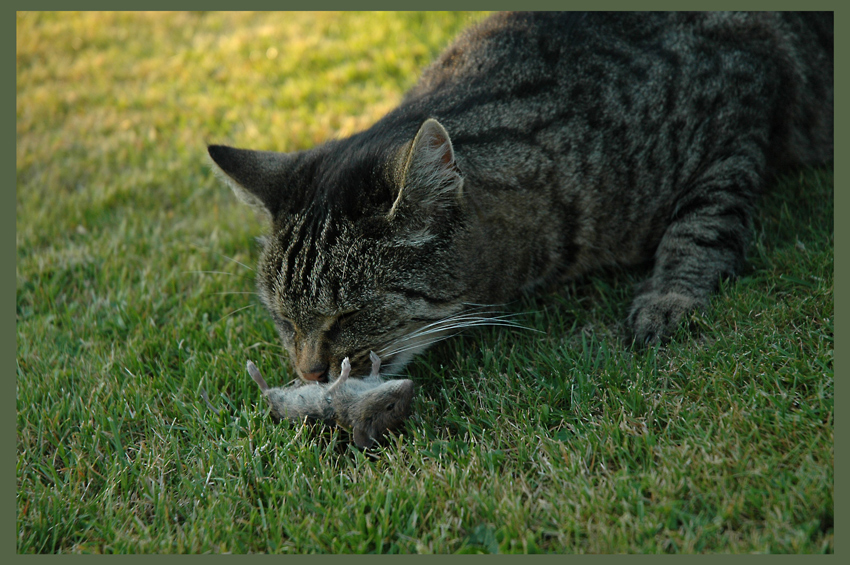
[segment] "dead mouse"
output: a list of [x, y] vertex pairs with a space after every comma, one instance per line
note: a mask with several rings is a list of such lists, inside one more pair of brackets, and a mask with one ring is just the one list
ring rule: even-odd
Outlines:
[[336, 423], [353, 431], [355, 444], [361, 448], [367, 448], [387, 431], [398, 427], [409, 416], [413, 395], [413, 382], [409, 380], [385, 380], [379, 375], [380, 359], [372, 352], [370, 356], [372, 363], [372, 373], [363, 379], [349, 379], [351, 365], [347, 357], [343, 360], [341, 373], [338, 379], [332, 383], [320, 383], [291, 387], [270, 388], [252, 361], [247, 362], [248, 372], [261, 389], [269, 404], [275, 421], [285, 419], [300, 421], [306, 418]]

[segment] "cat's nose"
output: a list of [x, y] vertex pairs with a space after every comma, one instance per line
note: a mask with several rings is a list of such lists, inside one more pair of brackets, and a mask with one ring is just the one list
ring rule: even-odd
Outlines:
[[327, 382], [327, 374], [328, 364], [324, 363], [319, 365], [316, 365], [307, 370], [302, 370], [301, 375], [303, 379], [308, 381]]

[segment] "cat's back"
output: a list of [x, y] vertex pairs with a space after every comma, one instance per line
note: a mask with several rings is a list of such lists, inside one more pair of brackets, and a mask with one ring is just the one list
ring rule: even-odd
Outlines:
[[832, 152], [832, 14], [719, 12], [697, 13], [669, 12], [636, 13], [606, 12], [514, 12], [496, 14], [466, 31], [428, 68], [402, 104], [396, 116], [418, 119], [435, 117], [446, 127], [462, 159], [469, 162], [470, 169], [493, 170], [490, 147], [481, 151], [481, 144], [510, 137], [534, 142], [551, 158], [572, 146], [621, 144], [624, 131], [630, 145], [647, 143], [667, 129], [693, 136], [708, 121], [716, 119], [719, 106], [746, 111], [758, 122], [774, 121], [770, 156], [773, 161], [805, 162], [829, 160]]
[[[683, 63], [700, 57], [712, 58], [720, 51], [762, 52], [765, 56], [788, 57], [788, 51], [807, 51], [832, 52], [833, 34], [833, 16], [831, 12], [809, 13], [781, 12], [505, 12], [495, 14], [465, 31], [425, 72], [408, 97], [450, 87], [455, 83], [467, 89], [476, 85], [522, 81], [549, 72], [550, 78], [563, 77], [566, 71], [587, 71], [591, 65], [612, 58], [622, 65], [629, 58], [681, 58]], [[811, 65], [819, 61], [794, 62]]]

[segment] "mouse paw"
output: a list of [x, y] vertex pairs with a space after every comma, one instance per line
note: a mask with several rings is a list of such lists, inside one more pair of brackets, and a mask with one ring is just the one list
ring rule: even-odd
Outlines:
[[372, 351], [370, 351], [370, 359], [372, 362], [372, 368], [370, 376], [374, 377], [379, 375], [381, 364], [381, 359]]

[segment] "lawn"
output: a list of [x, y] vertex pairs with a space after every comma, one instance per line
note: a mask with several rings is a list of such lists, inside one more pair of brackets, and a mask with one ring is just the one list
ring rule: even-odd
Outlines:
[[[706, 311], [694, 315], [668, 347], [634, 352], [625, 340], [622, 320], [641, 272], [612, 271], [511, 304], [518, 322], [537, 331], [485, 327], [444, 342], [413, 362], [406, 373], [417, 385], [413, 417], [382, 448], [359, 452], [343, 430], [297, 424], [273, 425], [258, 389], [243, 368], [250, 357], [273, 385], [285, 383], [293, 374], [270, 321], [252, 293], [261, 223], [213, 174], [206, 156], [207, 142], [290, 152], [365, 128], [398, 103], [424, 66], [480, 14], [134, 13], [17, 13], [16, 99], [16, 408], [16, 546], [18, 553], [239, 552], [319, 553], [636, 552], [834, 552], [833, 168], [797, 171], [775, 180], [757, 215], [746, 274], [725, 284]], [[199, 398], [203, 388], [222, 412], [215, 415]]]

